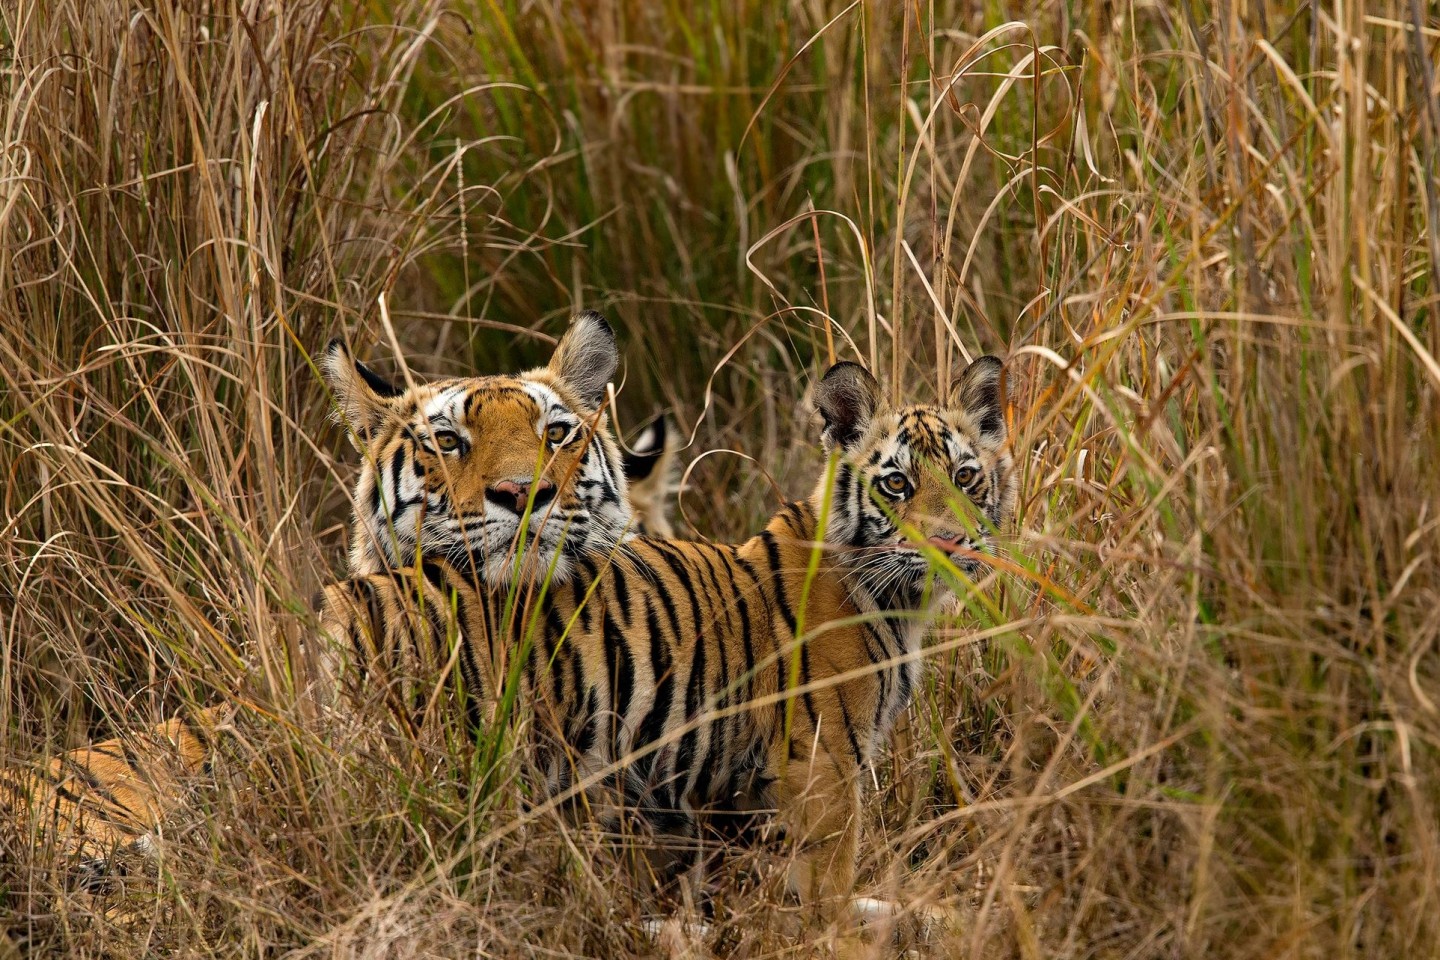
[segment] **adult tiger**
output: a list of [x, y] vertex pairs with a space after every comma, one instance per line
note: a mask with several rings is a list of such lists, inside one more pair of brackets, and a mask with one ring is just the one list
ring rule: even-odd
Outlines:
[[[366, 456], [353, 496], [355, 513], [350, 562], [353, 574], [373, 574], [433, 556], [443, 557], [491, 584], [504, 585], [517, 570], [524, 578], [541, 571], [555, 583], [566, 582], [578, 556], [607, 553], [640, 528], [667, 530], [672, 450], [660, 418], [646, 427], [625, 461], [610, 432], [601, 401], [619, 360], [613, 333], [598, 312], [577, 315], [547, 366], [516, 375], [441, 379], [400, 390], [354, 359], [340, 340], [329, 343], [321, 360], [329, 381], [364, 384], [337, 395], [339, 410]], [[80, 860], [105, 862], [117, 848], [142, 842], [180, 800], [184, 775], [198, 771], [211, 755], [211, 739], [228, 724], [233, 709], [225, 703], [176, 717], [137, 733], [118, 737], [60, 755], [38, 770], [0, 770], [0, 815], [29, 838], [34, 830]], [[633, 488], [626, 480], [627, 465], [643, 477]], [[631, 512], [632, 497], [646, 505], [641, 517]]]
[[[476, 575], [495, 587], [510, 582], [515, 566], [510, 546], [525, 542], [524, 569], [563, 582], [570, 576], [573, 558], [585, 552], [609, 550], [637, 531], [622, 458], [603, 412], [604, 391], [620, 360], [613, 333], [601, 314], [588, 310], [575, 318], [548, 365], [516, 376], [449, 378], [400, 389], [355, 359], [339, 338], [329, 343], [321, 364], [343, 420], [364, 460], [354, 492], [350, 566], [352, 574], [361, 576], [412, 565], [418, 552], [473, 564]], [[631, 463], [661, 485], [669, 480], [666, 469], [653, 470], [655, 460], [665, 461], [663, 419], [650, 425]], [[663, 496], [646, 489], [641, 495], [649, 508], [648, 526], [668, 529]], [[659, 429], [659, 445], [648, 438]]]
[[[872, 375], [851, 362], [834, 365], [815, 389], [830, 466], [809, 499], [784, 507], [758, 536], [737, 546], [634, 539], [622, 551], [576, 554], [569, 582], [535, 591], [521, 607], [449, 557], [430, 557], [415, 568], [357, 578], [326, 588], [321, 625], [353, 652], [368, 685], [397, 690], [403, 707], [421, 687], [403, 689], [416, 678], [430, 683], [452, 656], [459, 666], [475, 724], [484, 726], [486, 710], [514, 694], [534, 712], [530, 730], [543, 792], [556, 801], [581, 794], [608, 819], [633, 813], [661, 833], [693, 835], [700, 808], [776, 809], [784, 833], [798, 843], [790, 885], [807, 900], [851, 893], [857, 852], [862, 770], [879, 751], [916, 685], [926, 619], [962, 581], [979, 573], [993, 533], [1013, 508], [1016, 484], [999, 393], [1000, 361], [982, 356], [960, 375], [953, 404], [888, 407]], [[387, 388], [335, 364], [330, 385], [349, 410], [367, 411], [367, 429], [376, 430]], [[464, 448], [448, 453], [451, 472], [465, 471]]]

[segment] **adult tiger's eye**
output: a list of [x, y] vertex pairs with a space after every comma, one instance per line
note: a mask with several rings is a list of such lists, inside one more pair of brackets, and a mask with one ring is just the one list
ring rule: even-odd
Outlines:
[[446, 452], [452, 452], [458, 449], [461, 445], [461, 439], [455, 432], [444, 430], [434, 432], [434, 441], [439, 450]]
[[558, 445], [562, 443], [570, 436], [572, 429], [569, 425], [561, 423], [550, 424], [546, 431], [546, 440], [551, 443]]
[[967, 486], [975, 480], [979, 472], [977, 468], [967, 465], [959, 468], [956, 472], [954, 477], [955, 485], [962, 487]]
[[909, 482], [907, 477], [902, 473], [898, 472], [894, 472], [882, 478], [881, 483], [884, 489], [891, 494], [899, 495], [905, 493], [909, 487]]

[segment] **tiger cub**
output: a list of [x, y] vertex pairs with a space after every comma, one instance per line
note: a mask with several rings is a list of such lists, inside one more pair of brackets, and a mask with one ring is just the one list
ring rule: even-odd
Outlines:
[[[881, 749], [916, 685], [927, 616], [984, 569], [994, 532], [1013, 510], [1016, 482], [999, 392], [1000, 361], [983, 356], [963, 371], [951, 404], [889, 406], [871, 374], [852, 362], [832, 366], [814, 392], [830, 464], [809, 498], [784, 507], [755, 538], [733, 546], [635, 538], [618, 551], [573, 553], [568, 579], [531, 592], [527, 605], [513, 605], [492, 579], [451, 554], [429, 555], [416, 568], [354, 578], [326, 589], [321, 624], [356, 660], [349, 672], [373, 687], [433, 680], [454, 656], [473, 723], [482, 728], [513, 677], [534, 717], [529, 727], [542, 792], [556, 802], [580, 796], [612, 822], [622, 815], [638, 817], [660, 833], [693, 836], [702, 809], [778, 809], [778, 823], [797, 846], [789, 883], [807, 901], [848, 895], [853, 885], [859, 834], [861, 773]], [[454, 429], [454, 421], [416, 425], [407, 406], [403, 415], [385, 412], [387, 390], [347, 367], [330, 366], [331, 387], [347, 409], [367, 411], [366, 429], [375, 436]], [[479, 496], [511, 476], [468, 461], [465, 445], [452, 443], [433, 458]], [[517, 426], [516, 465], [561, 455], [587, 439], [583, 428], [519, 442]], [[416, 690], [402, 690], [397, 701], [409, 702]]]
[[[575, 318], [548, 365], [522, 374], [435, 380], [402, 392], [355, 360], [339, 340], [329, 343], [322, 361], [334, 382], [339, 372], [365, 386], [339, 395], [340, 412], [367, 458], [353, 497], [355, 512], [350, 561], [352, 574], [375, 574], [432, 556], [443, 558], [492, 585], [505, 585], [515, 568], [544, 571], [556, 584], [571, 578], [579, 556], [607, 553], [638, 530], [666, 532], [675, 452], [661, 417], [645, 427], [624, 460], [601, 409], [606, 385], [619, 363], [613, 333], [601, 315], [586, 311]], [[41, 768], [0, 770], [0, 823], [9, 822], [23, 838], [47, 841], [100, 870], [114, 850], [139, 843], [180, 803], [183, 777], [198, 771], [212, 756], [211, 740], [227, 727], [234, 708], [224, 703], [61, 755]], [[334, 676], [326, 676], [317, 697], [333, 699]], [[637, 484], [627, 482], [627, 465], [641, 476]]]

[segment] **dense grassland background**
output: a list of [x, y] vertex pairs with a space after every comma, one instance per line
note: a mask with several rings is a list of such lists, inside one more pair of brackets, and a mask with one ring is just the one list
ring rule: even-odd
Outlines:
[[[650, 908], [624, 872], [625, 849], [523, 812], [517, 790], [463, 790], [465, 745], [405, 745], [375, 717], [342, 738], [320, 737], [291, 697], [315, 588], [341, 571], [352, 453], [333, 426], [310, 357], [337, 330], [389, 369], [396, 346], [416, 373], [497, 372], [537, 361], [575, 307], [602, 308], [624, 339], [623, 423], [670, 406], [689, 440], [684, 533], [731, 538], [751, 532], [783, 494], [804, 494], [820, 461], [800, 397], [833, 356], [867, 361], [899, 397], [930, 398], [969, 350], [1005, 355], [1023, 493], [1001, 573], [939, 630], [925, 689], [873, 794], [863, 867], [867, 891], [955, 917], [927, 942], [901, 928], [900, 943], [925, 955], [991, 957], [1420, 957], [1440, 954], [1440, 575], [1440, 232], [1440, 11], [1419, 0], [1332, 3], [663, 2], [9, 0], [0, 13], [0, 758], [16, 764], [223, 697], [245, 704], [236, 751], [270, 763], [222, 765], [150, 858], [100, 898], [78, 890], [45, 852], [8, 837], [0, 859], [0, 948], [43, 956], [645, 956], [656, 949], [634, 921]], [[722, 870], [714, 930], [694, 954], [801, 955], [766, 859]]]

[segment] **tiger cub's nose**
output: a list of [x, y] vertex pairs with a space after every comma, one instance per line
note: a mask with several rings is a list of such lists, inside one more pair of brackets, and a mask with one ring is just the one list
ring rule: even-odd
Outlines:
[[947, 554], [953, 554], [968, 547], [968, 542], [966, 538], [957, 534], [943, 533], [927, 537], [929, 543]]
[[[519, 482], [505, 479], [487, 488], [484, 494], [487, 501], [514, 511], [517, 514], [523, 514], [531, 498], [530, 491], [532, 484], [528, 481]], [[555, 486], [550, 480], [542, 479], [535, 486], [533, 502], [533, 510], [538, 511], [552, 500], [555, 494]]]

